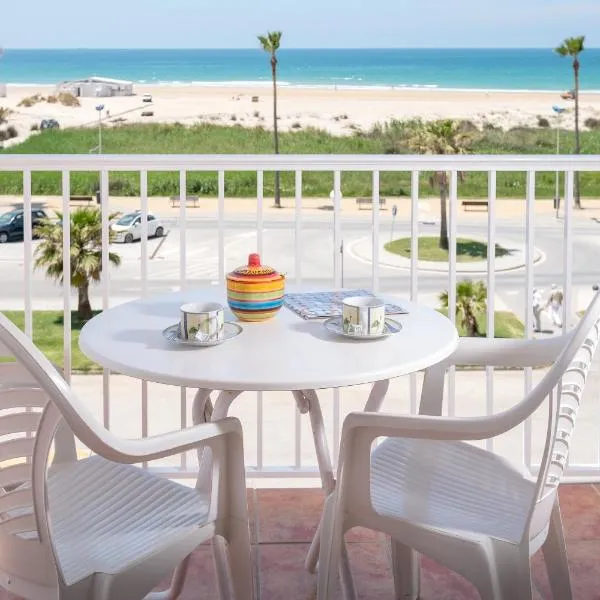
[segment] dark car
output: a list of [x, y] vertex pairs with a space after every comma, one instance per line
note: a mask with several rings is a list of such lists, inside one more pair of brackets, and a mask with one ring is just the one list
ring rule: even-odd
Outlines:
[[[22, 240], [24, 236], [24, 213], [23, 209], [16, 209], [0, 216], [0, 244], [8, 242], [10, 240]], [[32, 210], [32, 228], [36, 226], [42, 219], [46, 219], [47, 215], [44, 210], [36, 208]]]
[[45, 119], [41, 121], [40, 128], [41, 130], [50, 129], [56, 129], [60, 128], [59, 122], [54, 119]]

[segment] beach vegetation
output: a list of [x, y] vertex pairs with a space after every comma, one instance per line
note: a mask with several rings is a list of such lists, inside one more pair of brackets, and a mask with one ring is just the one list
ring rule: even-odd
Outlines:
[[13, 111], [11, 109], [4, 107], [0, 107], [0, 124], [3, 124], [7, 122]]
[[[458, 323], [465, 332], [467, 337], [478, 337], [482, 334], [480, 333], [478, 317], [485, 314], [487, 303], [487, 287], [483, 281], [473, 281], [469, 279], [465, 279], [456, 283], [456, 316]], [[448, 291], [444, 291], [438, 296], [443, 309], [449, 310], [449, 296]]]
[[44, 101], [46, 99], [38, 93], [24, 98], [18, 103], [17, 107], [23, 107], [28, 108], [34, 106], [34, 105]]
[[60, 92], [57, 98], [58, 102], [64, 106], [71, 107], [78, 107], [81, 105], [79, 99], [73, 94], [69, 92]]
[[[75, 209], [70, 215], [70, 227], [71, 269], [70, 278], [71, 286], [78, 291], [78, 302], [77, 315], [80, 320], [85, 321], [93, 316], [89, 295], [89, 290], [91, 282], [99, 282], [102, 274], [102, 221], [100, 208], [86, 208]], [[56, 212], [58, 221], [48, 218], [43, 220], [36, 228], [36, 234], [41, 240], [35, 251], [34, 269], [44, 269], [48, 278], [63, 283], [64, 276], [63, 267], [63, 216], [61, 212]], [[120, 255], [109, 251], [109, 263], [118, 267], [121, 262]], [[109, 220], [115, 217], [116, 213], [109, 216]], [[109, 236], [114, 237], [114, 232], [110, 231]]]
[[298, 121], [296, 121], [292, 123], [290, 127], [292, 128], [290, 129], [300, 129], [302, 128], [302, 124]]
[[[268, 154], [273, 152], [272, 132], [261, 126], [249, 127], [233, 127], [228, 124], [198, 123], [184, 127], [163, 123], [128, 123], [107, 129], [102, 145], [107, 154]], [[402, 155], [414, 153], [407, 144], [419, 122], [394, 121], [368, 130], [336, 135], [313, 127], [280, 132], [282, 146], [288, 154], [398, 154]], [[556, 133], [551, 129], [531, 127], [517, 131], [494, 129], [484, 130], [473, 135], [471, 153], [484, 155], [531, 154], [554, 155], [556, 151]], [[51, 129], [4, 149], [0, 153], [47, 154], [87, 154], [97, 143], [97, 133], [92, 127]], [[392, 172], [380, 171], [380, 194], [388, 198], [410, 198], [411, 172]], [[227, 197], [256, 198], [256, 173], [227, 171], [225, 175], [225, 192]], [[343, 202], [372, 195], [372, 175], [367, 172], [342, 172]], [[303, 196], [327, 198], [331, 190], [332, 175], [324, 157], [323, 170], [303, 173]], [[497, 171], [497, 197], [524, 199], [526, 194], [526, 173]], [[179, 176], [176, 172], [150, 171], [148, 175], [148, 193], [152, 196], [171, 196], [179, 193]], [[457, 182], [459, 199], [486, 198], [488, 190], [487, 172], [470, 172], [467, 177]], [[58, 196], [62, 194], [60, 172], [33, 171], [32, 176], [32, 191], [34, 195]], [[70, 177], [71, 193], [75, 195], [92, 195], [98, 184], [98, 172], [72, 172]], [[212, 196], [217, 188], [217, 172], [190, 172], [187, 179], [189, 186], [197, 186], [199, 195]], [[537, 171], [535, 180], [537, 200], [551, 202], [555, 192], [555, 171]], [[139, 196], [139, 173], [114, 171], [109, 174], [111, 189], [114, 181], [120, 181], [121, 195]], [[0, 179], [0, 194], [22, 195], [23, 174], [16, 172], [2, 172]], [[600, 172], [581, 172], [581, 191], [583, 199], [600, 197]], [[600, 154], [600, 132], [586, 129], [581, 132], [581, 149], [584, 154]], [[295, 194], [295, 178], [293, 172], [281, 172], [281, 192], [283, 197], [293, 198]], [[429, 189], [430, 172], [421, 171], [420, 199], [439, 194]], [[264, 175], [265, 196], [274, 194], [274, 173], [266, 171]], [[573, 143], [574, 132], [565, 130], [561, 132], [565, 147]]]
[[[581, 151], [579, 113], [580, 71], [580, 63], [579, 56], [584, 50], [585, 36], [578, 36], [566, 38], [561, 45], [554, 49], [559, 56], [571, 58], [574, 77], [574, 92], [575, 114], [575, 146], [574, 153], [579, 155]], [[574, 202], [576, 208], [581, 208], [580, 179], [580, 173], [575, 171]]]
[[537, 119], [537, 126], [541, 128], [549, 128], [550, 124], [549, 120], [545, 117], [538, 116]]
[[[473, 140], [472, 134], [463, 131], [459, 121], [447, 119], [436, 121], [428, 122], [415, 129], [413, 134], [408, 141], [409, 148], [419, 154], [448, 155], [464, 154], [468, 152]], [[430, 185], [439, 190], [440, 198], [440, 225], [439, 248], [447, 251], [449, 246], [448, 235], [447, 206], [451, 180], [448, 171], [444, 170], [432, 173], [429, 179]]]
[[[279, 140], [277, 108], [277, 68], [278, 62], [277, 53], [280, 48], [282, 33], [281, 31], [268, 32], [266, 35], [259, 35], [258, 39], [263, 50], [269, 54], [272, 75], [273, 91], [273, 131], [274, 153], [279, 155]], [[280, 172], [276, 170], [275, 175], [274, 198], [274, 203], [276, 207], [281, 208], [281, 191]]]
[[46, 102], [51, 104], [55, 104], [59, 101], [58, 100], [57, 96], [53, 95], [49, 95], [46, 99]]
[[584, 125], [586, 127], [591, 130], [600, 130], [600, 119], [591, 117], [585, 120]]

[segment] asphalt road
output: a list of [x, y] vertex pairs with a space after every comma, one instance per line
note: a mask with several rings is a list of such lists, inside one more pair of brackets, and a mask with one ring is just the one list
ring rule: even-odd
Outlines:
[[[324, 286], [333, 285], [333, 215], [317, 218], [303, 218], [301, 237], [301, 273], [305, 285]], [[186, 280], [188, 286], [217, 284], [219, 279], [218, 252], [219, 235], [216, 223], [211, 219], [193, 219], [186, 223]], [[579, 221], [573, 231], [573, 259], [574, 309], [583, 308], [591, 293], [591, 286], [600, 281], [600, 237], [597, 223]], [[544, 259], [534, 267], [534, 286], [548, 290], [552, 283], [561, 283], [563, 277], [564, 223], [547, 217], [536, 221], [534, 245], [544, 254]], [[180, 289], [180, 249], [181, 231], [177, 221], [164, 220], [169, 234], [148, 264], [148, 294]], [[262, 254], [265, 262], [274, 266], [293, 280], [296, 274], [294, 221], [287, 215], [264, 221]], [[141, 243], [131, 244], [115, 244], [113, 249], [122, 256], [122, 266], [111, 269], [110, 280], [111, 304], [139, 297], [142, 290], [141, 267]], [[23, 308], [24, 286], [24, 245], [21, 241], [0, 245], [0, 272], [3, 284], [0, 296], [0, 308]], [[257, 250], [256, 221], [249, 217], [242, 217], [225, 223], [225, 272], [245, 263], [248, 253]], [[526, 309], [524, 291], [526, 287], [525, 269], [496, 273], [496, 299], [522, 317]], [[40, 308], [62, 307], [61, 287], [46, 279], [43, 271], [32, 273], [33, 306]], [[349, 287], [370, 287], [372, 265], [346, 251], [344, 255], [344, 286]], [[446, 273], [421, 273], [418, 278], [419, 301], [436, 305], [438, 293], [447, 288], [448, 278]], [[380, 266], [380, 291], [409, 295], [410, 275], [408, 270]], [[371, 236], [371, 222], [360, 217], [343, 217], [341, 223], [344, 249], [351, 248], [353, 242]], [[525, 223], [514, 220], [498, 222], [496, 226], [497, 241], [504, 245], [525, 244]], [[487, 224], [484, 216], [480, 222], [459, 224], [458, 236], [487, 237]], [[391, 219], [387, 216], [381, 220], [380, 235], [383, 241], [390, 237]], [[410, 225], [406, 222], [397, 222], [394, 229], [394, 237], [409, 235]], [[420, 233], [438, 234], [438, 225], [420, 224]], [[92, 304], [101, 305], [101, 290], [93, 289]], [[156, 250], [159, 240], [149, 240], [148, 256]]]

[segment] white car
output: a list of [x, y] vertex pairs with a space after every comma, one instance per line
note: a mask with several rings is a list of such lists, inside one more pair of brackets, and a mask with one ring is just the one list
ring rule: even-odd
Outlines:
[[[114, 241], [119, 242], [130, 243], [136, 240], [140, 240], [142, 235], [142, 226], [141, 221], [142, 217], [140, 212], [126, 213], [110, 225], [111, 229], [114, 233]], [[164, 227], [161, 221], [152, 214], [147, 214], [148, 226], [148, 237], [162, 237], [164, 234]]]
[[144, 94], [142, 97], [142, 102], [146, 103], [150, 103], [153, 101], [152, 96], [151, 94]]

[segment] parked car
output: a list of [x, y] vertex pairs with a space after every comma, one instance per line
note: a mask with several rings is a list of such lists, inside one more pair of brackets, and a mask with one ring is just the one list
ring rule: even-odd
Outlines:
[[[140, 211], [125, 214], [110, 225], [111, 230], [115, 233], [115, 241], [118, 242], [130, 243], [141, 238], [142, 233], [141, 216]], [[164, 227], [161, 221], [152, 214], [148, 214], [148, 237], [162, 237], [164, 233]]]
[[45, 119], [41, 121], [40, 128], [41, 130], [50, 129], [56, 129], [60, 128], [59, 122], [54, 119]]
[[144, 94], [142, 97], [142, 102], [146, 103], [150, 103], [154, 100], [153, 99], [151, 94]]
[[[24, 209], [15, 209], [0, 216], [0, 243], [5, 243], [11, 240], [22, 240], [24, 236]], [[47, 219], [47, 215], [44, 210], [36, 208], [32, 210], [32, 229], [43, 219]], [[35, 230], [31, 233], [35, 238]]]

